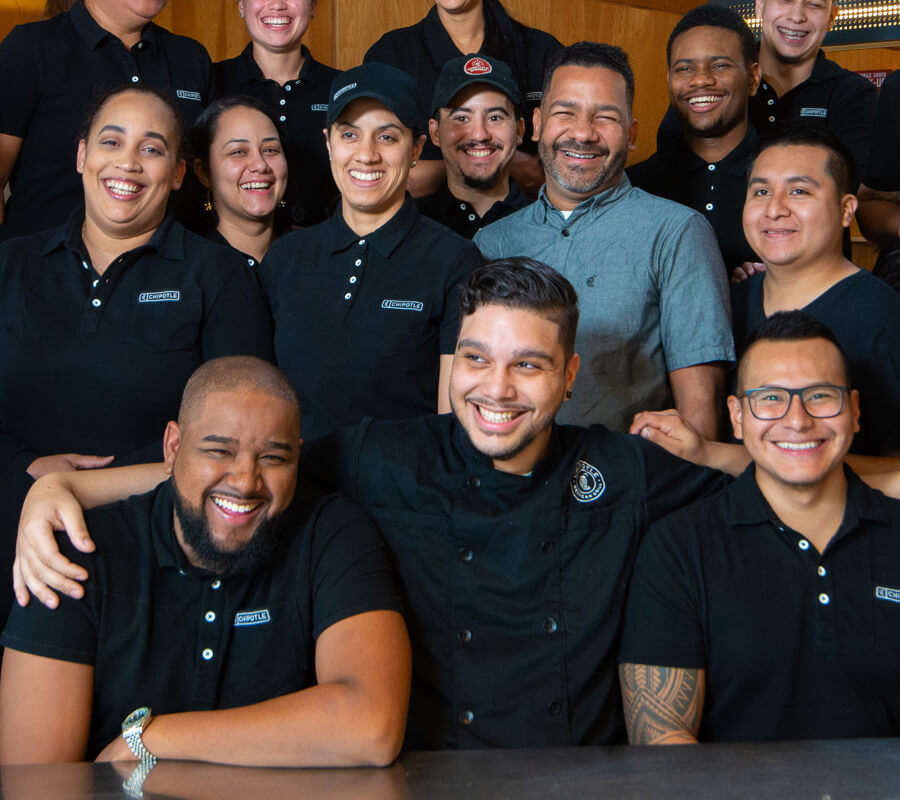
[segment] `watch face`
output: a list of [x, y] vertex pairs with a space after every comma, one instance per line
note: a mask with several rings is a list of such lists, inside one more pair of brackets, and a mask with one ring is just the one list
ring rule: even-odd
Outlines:
[[136, 728], [142, 730], [147, 719], [150, 715], [151, 711], [148, 707], [141, 707], [130, 713], [125, 719], [122, 724], [123, 732]]

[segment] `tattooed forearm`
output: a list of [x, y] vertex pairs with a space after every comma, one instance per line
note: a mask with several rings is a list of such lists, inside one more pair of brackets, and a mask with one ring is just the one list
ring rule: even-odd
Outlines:
[[705, 690], [705, 670], [687, 669], [635, 664], [620, 664], [619, 670], [626, 724], [629, 740], [633, 744], [667, 744], [696, 742], [701, 720]]

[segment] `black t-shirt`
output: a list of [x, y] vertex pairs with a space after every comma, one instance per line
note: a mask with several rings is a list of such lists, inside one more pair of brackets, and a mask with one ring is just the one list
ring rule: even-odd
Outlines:
[[759, 491], [752, 465], [736, 483], [716, 496], [669, 516], [649, 531], [638, 556], [629, 596], [620, 662], [706, 670], [706, 699], [700, 733], [701, 741], [900, 736], [900, 503], [866, 487], [849, 469], [847, 505], [841, 527], [821, 555], [802, 535], [780, 522]]
[[260, 276], [274, 319], [276, 361], [295, 386], [301, 399], [304, 437], [313, 439], [368, 416], [393, 419], [434, 412], [437, 408], [439, 355], [454, 353], [459, 321], [458, 286], [482, 259], [476, 246], [419, 213], [413, 200], [408, 197], [396, 215], [376, 231], [360, 238], [346, 225], [340, 210], [322, 224], [286, 235], [271, 246], [260, 268]]
[[547, 455], [528, 477], [496, 471], [490, 458], [477, 451], [451, 414], [394, 422], [366, 422], [356, 428], [304, 447], [307, 464], [359, 502], [380, 528], [391, 551], [403, 591], [413, 649], [413, 683], [406, 746], [410, 749], [559, 746], [620, 743], [625, 740], [615, 663], [627, 584], [640, 536], [649, 522], [724, 484], [724, 475], [682, 461], [644, 440], [595, 426], [588, 429], [555, 425]]
[[315, 683], [315, 642], [322, 632], [341, 619], [372, 610], [402, 610], [384, 542], [364, 515], [348, 501], [336, 496], [324, 497], [302, 486], [282, 528], [281, 540], [269, 563], [250, 577], [223, 579], [189, 565], [174, 536], [172, 488], [169, 481], [152, 492], [87, 513], [87, 523], [98, 548], [89, 556], [76, 551], [62, 533], [58, 539], [64, 555], [89, 571], [82, 601], [62, 597], [59, 608], [51, 611], [36, 602], [13, 610], [0, 643], [21, 652], [94, 666], [94, 696], [87, 758], [92, 758], [121, 732], [121, 721], [136, 707], [147, 705], [159, 714], [242, 706], [301, 690]]
[[510, 191], [503, 200], [495, 202], [482, 218], [470, 203], [460, 200], [453, 195], [445, 182], [435, 194], [417, 200], [419, 209], [424, 215], [446, 226], [461, 236], [470, 239], [482, 228], [518, 210], [531, 202], [523, 194], [514, 180], [510, 179]]
[[[389, 31], [369, 48], [363, 62], [383, 62], [399, 68], [414, 76], [417, 82], [418, 123], [421, 127], [420, 133], [428, 133], [428, 120], [434, 110], [431, 106], [435, 85], [441, 69], [448, 60], [466, 55], [459, 51], [440, 21], [436, 7], [433, 7], [425, 17], [414, 25]], [[550, 34], [524, 25], [514, 20], [512, 24], [517, 50], [525, 58], [525, 75], [518, 76], [523, 102], [523, 111], [526, 129], [520, 149], [529, 152], [536, 152], [536, 143], [531, 141], [533, 111], [540, 103], [545, 68], [548, 60], [562, 45]], [[427, 138], [422, 158], [436, 160], [441, 158], [440, 150]], [[482, 49], [483, 54], [500, 59], [512, 66], [513, 54]]]
[[742, 215], [747, 183], [747, 169], [751, 155], [759, 140], [751, 125], [747, 133], [739, 145], [718, 162], [708, 163], [693, 152], [681, 136], [646, 160], [630, 167], [626, 171], [633, 185], [652, 194], [681, 203], [703, 214], [714, 229], [728, 274], [745, 261], [760, 261], [749, 245], [743, 232]]
[[863, 183], [875, 190], [889, 192], [900, 191], [900, 71], [895, 71], [884, 80], [879, 93], [876, 121], [874, 125], [868, 167], [862, 178]]
[[[849, 361], [851, 386], [859, 390], [861, 407], [860, 430], [854, 438], [852, 452], [879, 455], [900, 452], [900, 304], [900, 297], [883, 282], [863, 269], [834, 285], [802, 309], [830, 328], [835, 335]], [[746, 340], [765, 318], [763, 306], [763, 275], [758, 275], [732, 287], [732, 299], [735, 349], [739, 359], [744, 350]]]
[[274, 117], [280, 121], [286, 136], [285, 149], [289, 167], [288, 186], [285, 196], [287, 223], [294, 226], [310, 226], [327, 218], [338, 197], [338, 190], [333, 181], [323, 132], [331, 82], [340, 71], [315, 61], [307, 48], [303, 46], [304, 63], [297, 78], [282, 85], [265, 77], [253, 58], [251, 42], [237, 57], [215, 63], [214, 68], [217, 96], [246, 95], [257, 97], [268, 105]]
[[17, 26], [0, 44], [0, 133], [23, 138], [23, 144], [10, 179], [11, 196], [6, 205], [6, 221], [0, 228], [0, 239], [37, 231], [61, 224], [83, 199], [82, 180], [75, 168], [78, 133], [88, 106], [105, 90], [130, 83], [171, 91], [186, 129], [192, 124], [210, 99], [210, 60], [203, 46], [190, 38], [177, 36], [150, 22], [143, 29], [140, 41], [129, 50], [120, 40], [99, 26], [80, 1], [67, 12], [42, 21]]

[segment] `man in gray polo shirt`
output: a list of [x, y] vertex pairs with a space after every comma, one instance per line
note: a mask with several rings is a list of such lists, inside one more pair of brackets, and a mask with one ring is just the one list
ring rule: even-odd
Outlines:
[[526, 255], [552, 265], [568, 277], [579, 293], [583, 317], [575, 347], [582, 357], [582, 377], [559, 416], [559, 421], [586, 425], [599, 422], [624, 432], [636, 411], [674, 406], [696, 427], [714, 440], [718, 432], [718, 413], [724, 381], [722, 363], [734, 359], [725, 273], [714, 232], [698, 212], [633, 188], [624, 172], [628, 149], [634, 144], [637, 122], [632, 118], [633, 76], [625, 53], [619, 47], [582, 41], [564, 49], [549, 62], [541, 107], [534, 112], [535, 132], [547, 181], [535, 203], [479, 231], [474, 240], [487, 259]]

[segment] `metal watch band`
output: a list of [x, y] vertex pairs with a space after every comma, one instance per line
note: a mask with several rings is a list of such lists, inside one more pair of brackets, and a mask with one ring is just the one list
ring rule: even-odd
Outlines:
[[144, 745], [142, 740], [141, 731], [137, 731], [129, 736], [125, 737], [126, 742], [131, 751], [142, 764], [152, 767], [157, 763], [157, 758]]

